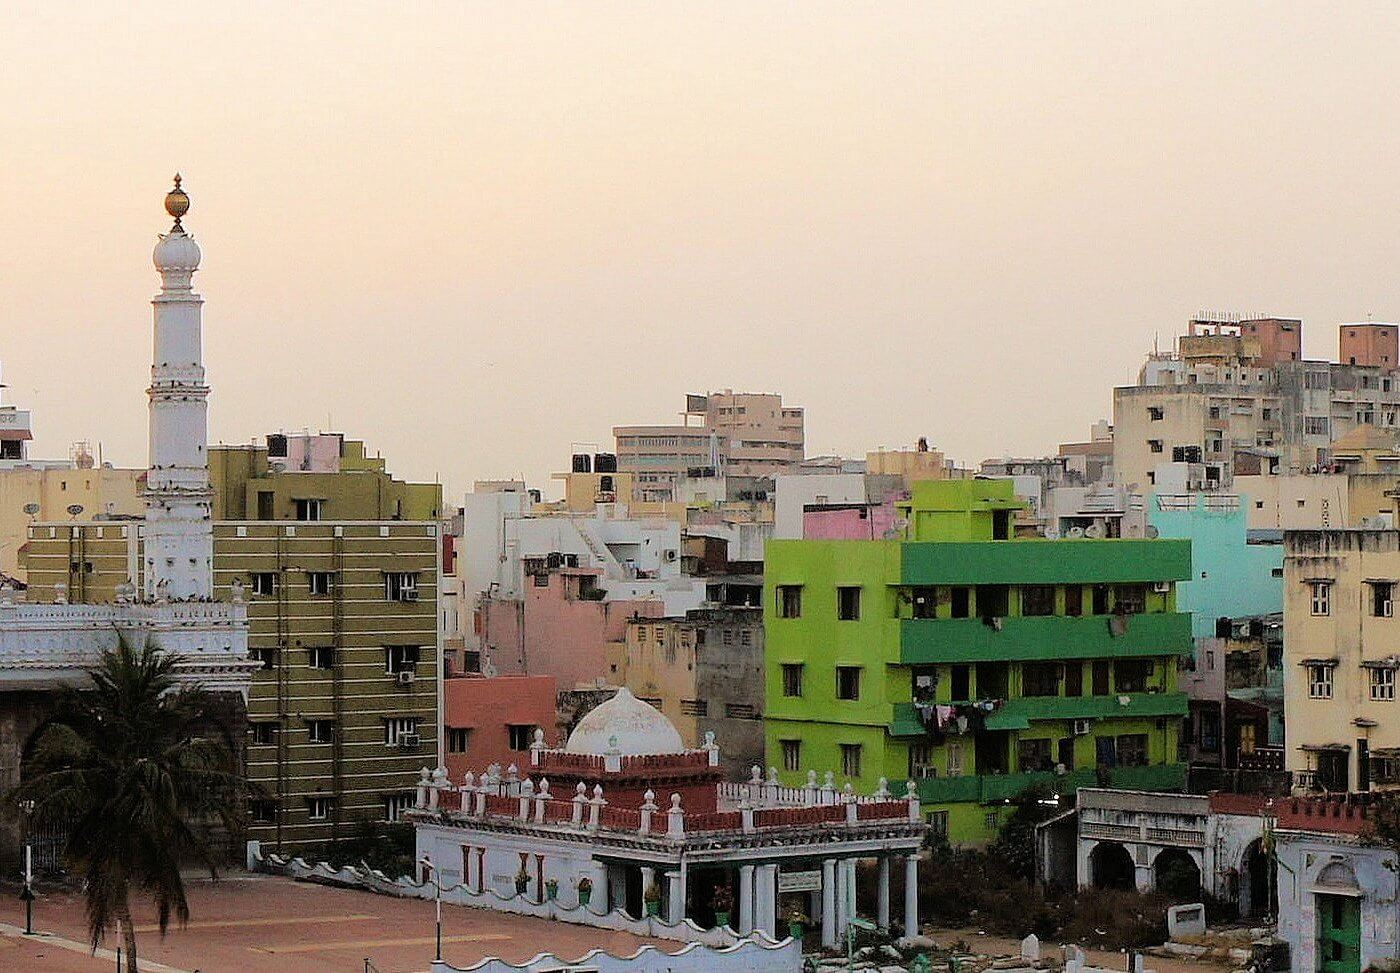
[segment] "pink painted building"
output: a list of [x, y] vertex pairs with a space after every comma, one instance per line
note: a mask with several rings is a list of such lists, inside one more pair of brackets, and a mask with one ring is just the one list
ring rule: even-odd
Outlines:
[[498, 674], [546, 674], [555, 678], [562, 689], [590, 686], [613, 679], [607, 656], [607, 643], [624, 643], [628, 619], [665, 617], [665, 606], [661, 599], [603, 601], [596, 580], [601, 573], [596, 569], [563, 567], [528, 577], [522, 599], [484, 599], [481, 611], [483, 663], [489, 662]]
[[493, 764], [527, 766], [530, 760], [530, 748], [536, 728], [544, 730], [547, 738], [554, 738], [556, 723], [556, 680], [551, 676], [530, 676], [509, 675], [496, 677], [458, 676], [444, 681], [444, 715], [446, 766], [453, 779], [459, 779], [468, 771]]
[[803, 538], [822, 540], [880, 540], [891, 536], [895, 522], [895, 511], [892, 501], [880, 504], [861, 503], [809, 504], [804, 507], [803, 518]]

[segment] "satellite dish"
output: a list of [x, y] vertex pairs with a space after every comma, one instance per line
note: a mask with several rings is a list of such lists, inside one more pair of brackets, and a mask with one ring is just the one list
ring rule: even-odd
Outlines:
[[39, 503], [31, 502], [24, 505], [23, 512], [28, 515], [33, 516], [40, 512], [41, 507]]
[[72, 516], [75, 517], [82, 513], [84, 509], [83, 505], [79, 504], [71, 504], [66, 508], [68, 513]]

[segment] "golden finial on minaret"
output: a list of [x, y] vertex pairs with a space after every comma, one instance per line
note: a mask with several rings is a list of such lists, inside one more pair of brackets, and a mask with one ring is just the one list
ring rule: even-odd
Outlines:
[[165, 208], [168, 214], [174, 217], [174, 229], [182, 229], [181, 218], [188, 212], [190, 205], [190, 200], [188, 196], [181, 188], [181, 175], [177, 172], [174, 177], [174, 187], [165, 198]]

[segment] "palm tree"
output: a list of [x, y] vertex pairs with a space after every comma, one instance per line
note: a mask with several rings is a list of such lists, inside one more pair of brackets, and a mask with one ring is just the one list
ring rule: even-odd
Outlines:
[[182, 926], [189, 920], [189, 908], [180, 869], [183, 863], [198, 862], [217, 878], [215, 827], [237, 828], [241, 801], [230, 746], [207, 735], [214, 724], [213, 697], [197, 688], [177, 686], [173, 658], [145, 642], [137, 649], [124, 637], [90, 672], [92, 687], [64, 692], [55, 717], [36, 740], [28, 773], [6, 802], [10, 808], [31, 803], [33, 820], [67, 830], [63, 853], [68, 866], [84, 878], [88, 927], [94, 952], [113, 922], [120, 922], [131, 973], [137, 973], [136, 937], [130, 906], [132, 894], [150, 896], [157, 906], [160, 934], [165, 936], [172, 914]]

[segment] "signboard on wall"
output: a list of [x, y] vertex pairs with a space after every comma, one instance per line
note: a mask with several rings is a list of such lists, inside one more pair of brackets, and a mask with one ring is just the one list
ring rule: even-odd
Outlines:
[[780, 872], [778, 878], [778, 893], [784, 893], [819, 891], [822, 887], [822, 874], [820, 870], [809, 870], [807, 871]]

